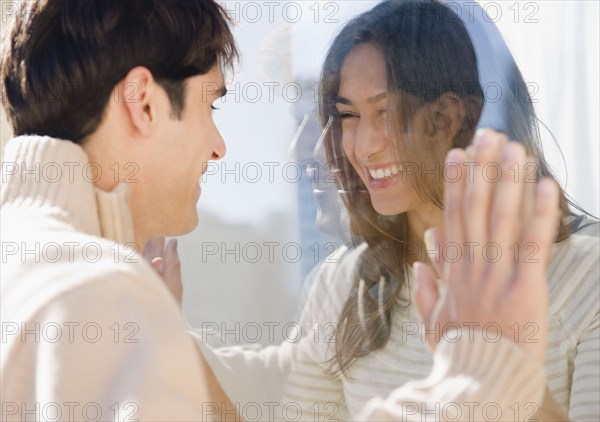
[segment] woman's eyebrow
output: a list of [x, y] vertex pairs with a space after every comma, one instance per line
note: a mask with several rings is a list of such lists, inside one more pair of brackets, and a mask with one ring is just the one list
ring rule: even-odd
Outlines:
[[352, 103], [350, 100], [340, 96], [336, 96], [335, 101], [335, 103], [338, 103], [347, 105], [351, 105]]
[[[387, 96], [387, 92], [383, 92], [367, 99], [367, 102], [372, 104], [380, 101], [386, 98]], [[346, 98], [340, 96], [336, 96], [335, 101], [335, 103], [338, 103], [348, 105], [352, 105], [352, 101]]]
[[383, 92], [375, 96], [371, 97], [367, 99], [367, 102], [371, 104], [376, 103], [386, 98], [387, 96], [387, 92]]

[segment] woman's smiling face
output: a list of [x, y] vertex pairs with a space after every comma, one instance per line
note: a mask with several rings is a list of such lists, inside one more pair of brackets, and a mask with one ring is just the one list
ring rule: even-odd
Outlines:
[[336, 108], [341, 120], [342, 134], [342, 147], [349, 161], [368, 189], [373, 207], [381, 215], [394, 215], [409, 211], [420, 205], [422, 201], [412, 185], [405, 171], [406, 167], [399, 156], [395, 137], [390, 131], [394, 125], [390, 125], [388, 119], [396, 115], [394, 108], [397, 102], [388, 92], [388, 85], [385, 59], [382, 51], [374, 45], [365, 43], [354, 47], [343, 62], [340, 74], [340, 85], [336, 102]]

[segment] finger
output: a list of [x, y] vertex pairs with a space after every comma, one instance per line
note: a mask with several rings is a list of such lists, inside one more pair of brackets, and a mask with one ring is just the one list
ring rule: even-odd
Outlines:
[[[561, 215], [559, 197], [560, 199], [560, 189], [558, 185], [553, 179], [547, 177], [540, 180], [537, 187], [535, 204], [533, 216], [525, 231], [522, 241], [521, 253], [519, 257], [517, 280], [522, 281], [529, 288], [536, 289], [540, 294], [545, 291], [545, 275], [547, 266], [550, 260], [551, 251], [557, 234]], [[534, 251], [531, 253], [523, 254], [523, 250]], [[544, 284], [538, 286], [532, 285], [536, 282]]]
[[167, 284], [179, 303], [181, 303], [183, 290], [181, 271], [181, 264], [177, 249], [178, 242], [177, 239], [171, 239], [167, 244], [165, 256], [165, 275], [164, 277]]
[[[501, 173], [500, 158], [500, 148], [506, 141], [506, 136], [490, 130], [482, 130], [477, 133], [474, 146], [474, 166], [467, 184], [464, 199], [464, 218], [468, 223], [465, 228], [466, 235], [465, 242], [476, 248], [480, 248], [487, 244], [488, 240], [489, 221], [493, 194], [496, 182]], [[474, 259], [469, 262], [469, 277], [471, 281], [478, 280], [484, 265], [483, 259], [477, 254], [481, 259]]]
[[[460, 247], [464, 242], [464, 237], [463, 204], [467, 175], [467, 171], [464, 164], [466, 156], [465, 152], [460, 149], [453, 149], [448, 154], [446, 162], [447, 168], [455, 167], [457, 172], [457, 177], [452, 179], [446, 176], [444, 186], [444, 233], [445, 245], [454, 242]], [[443, 257], [443, 278], [447, 284], [455, 280], [460, 279], [462, 271], [461, 265], [455, 261], [450, 262]]]
[[177, 239], [171, 239], [168, 243], [166, 248], [165, 255], [165, 259], [166, 263], [165, 272], [167, 275], [171, 275], [180, 276], [181, 272], [180, 260], [177, 249], [178, 243]]
[[521, 222], [524, 229], [532, 220], [534, 212], [536, 192], [538, 183], [538, 166], [535, 160], [532, 156], [527, 156], [523, 169], [523, 177], [524, 189]]
[[491, 282], [499, 282], [498, 287], [503, 287], [510, 279], [516, 268], [512, 252], [520, 240], [522, 204], [524, 192], [523, 171], [526, 154], [524, 147], [517, 142], [510, 142], [503, 148], [502, 157], [501, 175], [493, 193], [489, 232], [489, 243], [483, 248], [485, 260], [490, 264], [486, 266], [486, 281]]
[[143, 255], [148, 261], [152, 261], [154, 258], [163, 256], [164, 246], [164, 237], [154, 237], [149, 239], [144, 247]]
[[470, 144], [466, 149], [467, 160], [469, 161], [473, 161], [474, 159], [474, 153], [475, 149], [474, 145]]
[[443, 257], [441, 251], [442, 246], [444, 243], [444, 235], [443, 230], [437, 227], [429, 229], [425, 232], [424, 237], [426, 252], [430, 262], [435, 272], [436, 278], [441, 279], [443, 274]]
[[[475, 159], [475, 147], [474, 142], [476, 138], [474, 138], [472, 143], [466, 148], [467, 158], [467, 160], [472, 161]], [[508, 137], [504, 136], [503, 137], [501, 133], [497, 133], [500, 135], [500, 148], [504, 147], [508, 141]]]
[[164, 259], [161, 257], [156, 257], [150, 262], [155, 271], [162, 277], [164, 276]]
[[436, 282], [436, 277], [431, 267], [421, 262], [415, 262], [413, 265], [413, 276], [417, 284], [415, 299], [418, 311], [426, 327], [430, 327], [434, 310], [439, 299], [439, 293]]

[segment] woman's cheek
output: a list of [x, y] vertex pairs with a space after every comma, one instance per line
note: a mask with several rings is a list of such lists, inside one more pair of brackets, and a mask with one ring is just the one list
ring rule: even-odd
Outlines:
[[348, 128], [343, 128], [342, 135], [342, 148], [347, 158], [353, 161], [354, 155], [354, 136]]

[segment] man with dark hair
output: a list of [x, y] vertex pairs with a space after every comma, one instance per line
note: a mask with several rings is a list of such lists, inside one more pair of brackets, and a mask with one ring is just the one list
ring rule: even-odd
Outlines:
[[3, 40], [0, 67], [4, 105], [16, 137], [7, 144], [2, 171], [1, 214], [2, 220], [2, 420], [44, 419], [55, 420], [200, 420], [209, 400], [216, 400], [208, 390], [211, 374], [187, 332], [178, 305], [158, 276], [138, 253], [150, 237], [189, 233], [197, 224], [196, 204], [200, 194], [199, 181], [209, 161], [223, 158], [226, 147], [212, 119], [212, 103], [225, 93], [223, 74], [236, 59], [237, 51], [225, 12], [216, 2], [201, 0], [107, 1], [87, 0], [25, 1], [12, 20]]

